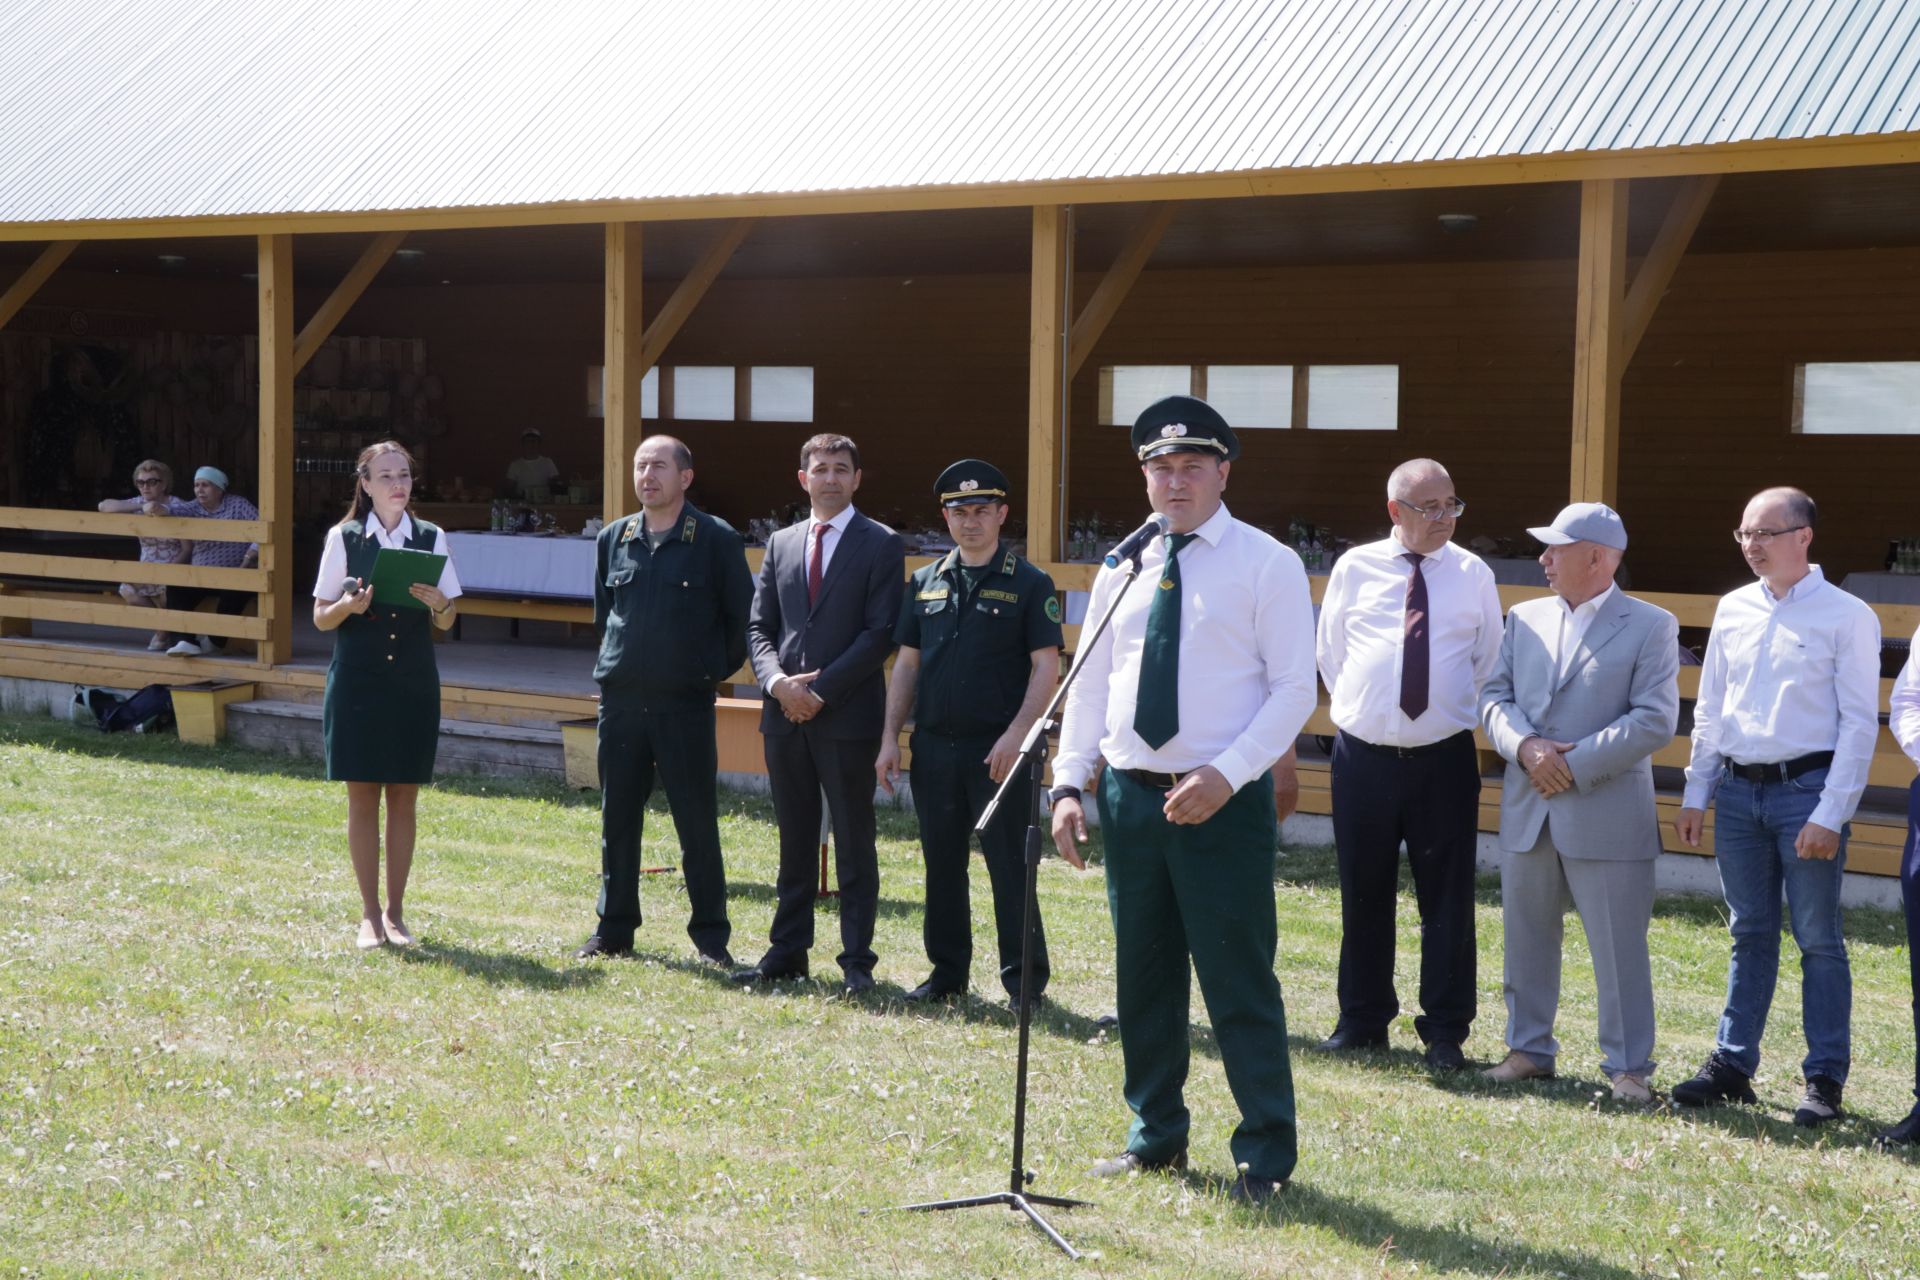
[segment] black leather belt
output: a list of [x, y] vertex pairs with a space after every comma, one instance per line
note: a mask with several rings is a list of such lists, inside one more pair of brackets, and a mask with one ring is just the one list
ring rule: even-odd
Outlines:
[[1807, 754], [1789, 761], [1766, 763], [1742, 763], [1730, 760], [1724, 763], [1729, 774], [1753, 783], [1784, 782], [1818, 769], [1829, 767], [1834, 757], [1833, 751], [1822, 751]]
[[1376, 754], [1405, 759], [1435, 754], [1450, 749], [1456, 749], [1460, 739], [1472, 740], [1471, 730], [1465, 730], [1433, 743], [1416, 746], [1395, 746], [1372, 743], [1341, 730], [1339, 735], [1347, 742]]
[[1171, 791], [1188, 774], [1159, 772], [1135, 769], [1121, 769], [1120, 773], [1131, 780], [1149, 788], [1165, 791]]

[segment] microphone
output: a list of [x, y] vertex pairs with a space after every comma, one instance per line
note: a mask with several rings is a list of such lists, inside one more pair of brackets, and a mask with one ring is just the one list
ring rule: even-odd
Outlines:
[[1132, 559], [1137, 560], [1140, 550], [1152, 539], [1163, 535], [1169, 526], [1165, 515], [1155, 514], [1142, 526], [1127, 537], [1105, 556], [1103, 564], [1108, 568], [1117, 568], [1122, 561]]

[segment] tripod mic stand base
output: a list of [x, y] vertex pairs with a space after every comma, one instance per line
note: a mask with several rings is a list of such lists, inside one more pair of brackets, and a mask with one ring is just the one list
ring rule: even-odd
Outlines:
[[1074, 1261], [1084, 1257], [1034, 1208], [1035, 1204], [1064, 1208], [1088, 1206], [1091, 1202], [1062, 1197], [1006, 1191], [986, 1195], [899, 1206], [899, 1211], [938, 1211], [999, 1205], [1021, 1213], [1055, 1245]]

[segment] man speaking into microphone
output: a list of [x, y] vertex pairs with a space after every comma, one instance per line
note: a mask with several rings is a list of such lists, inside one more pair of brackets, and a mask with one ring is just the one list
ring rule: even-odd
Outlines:
[[[1260, 1203], [1283, 1187], [1296, 1162], [1294, 1102], [1282, 999], [1274, 968], [1277, 939], [1273, 863], [1279, 837], [1269, 769], [1289, 751], [1316, 703], [1312, 610], [1306, 574], [1297, 555], [1260, 530], [1230, 517], [1222, 498], [1238, 447], [1233, 431], [1214, 409], [1192, 396], [1170, 396], [1150, 405], [1133, 425], [1132, 440], [1153, 510], [1167, 519], [1167, 531], [1140, 550], [1141, 583], [1121, 597], [1110, 628], [1086, 648], [1081, 675], [1068, 693], [1055, 775], [1052, 835], [1063, 857], [1078, 867], [1087, 832], [1080, 794], [1098, 758], [1106, 759], [1100, 794], [1109, 900], [1116, 938], [1116, 994], [1123, 1035], [1124, 1094], [1134, 1117], [1124, 1151], [1094, 1167], [1096, 1177], [1186, 1166], [1190, 1117], [1182, 1096], [1189, 1065], [1189, 989], [1196, 972], [1228, 1081], [1242, 1118], [1231, 1139], [1235, 1200]], [[1126, 581], [1125, 572], [1106, 567], [1092, 585], [1087, 626], [1096, 625]]]

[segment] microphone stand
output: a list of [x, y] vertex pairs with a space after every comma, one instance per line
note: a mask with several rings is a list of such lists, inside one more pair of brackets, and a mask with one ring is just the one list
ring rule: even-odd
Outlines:
[[1024, 780], [1028, 793], [1028, 824], [1025, 834], [1025, 874], [1019, 996], [1017, 1000], [1018, 1046], [1011, 1168], [1008, 1190], [985, 1195], [901, 1205], [901, 1211], [934, 1211], [1001, 1205], [1021, 1213], [1073, 1261], [1083, 1257], [1037, 1210], [1035, 1204], [1063, 1208], [1086, 1206], [1092, 1202], [1028, 1192], [1036, 1174], [1024, 1168], [1031, 1011], [1032, 942], [1037, 916], [1037, 871], [1042, 855], [1041, 803], [1049, 734], [1058, 727], [1057, 712], [1081, 671], [1086, 656], [1108, 629], [1119, 603], [1140, 574], [1140, 554], [1137, 550], [1127, 559], [1109, 563], [1109, 567], [1125, 566], [1124, 578], [1113, 593], [1106, 610], [1090, 635], [1084, 631], [1070, 668], [1048, 704], [1026, 735], [1019, 757], [974, 826], [974, 834], [982, 835], [1016, 785]]

